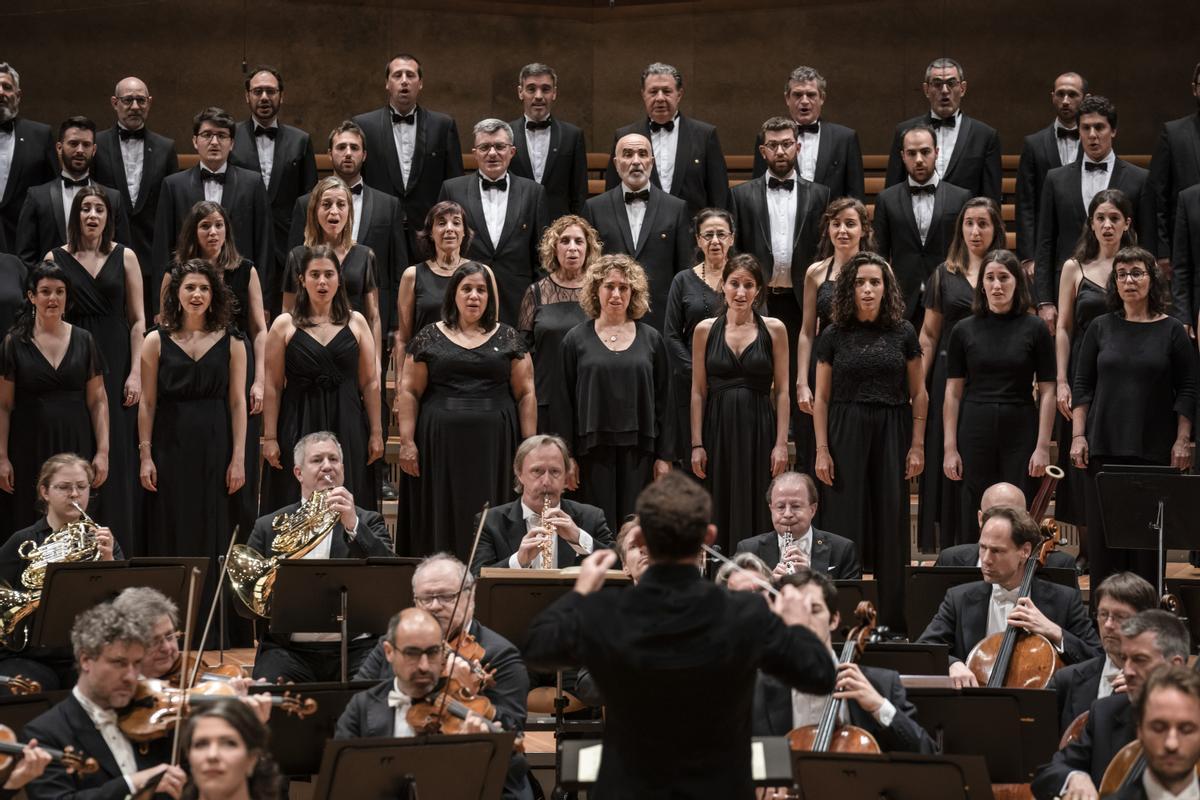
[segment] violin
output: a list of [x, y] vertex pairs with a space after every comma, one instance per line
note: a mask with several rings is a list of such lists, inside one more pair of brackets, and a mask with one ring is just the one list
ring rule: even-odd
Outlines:
[[230, 662], [221, 663], [210, 661], [203, 652], [192, 651], [185, 655], [182, 651], [176, 661], [161, 679], [168, 682], [172, 688], [179, 688], [181, 684], [181, 676], [190, 674], [194, 668], [199, 657], [200, 669], [197, 680], [201, 682], [220, 682], [227, 683], [234, 679], [247, 678], [244, 668], [237, 664]]
[[12, 695], [20, 695], [37, 694], [42, 691], [42, 686], [38, 681], [25, 678], [22, 676], [19, 675], [15, 676], [0, 676], [0, 686], [6, 686]]
[[[789, 732], [787, 736], [789, 748], [794, 751], [881, 754], [881, 748], [871, 733], [860, 727], [852, 725], [839, 726], [838, 722], [845, 699], [836, 697], [836, 692], [831, 694], [825, 705], [819, 724], [802, 726]], [[860, 624], [850, 632], [839, 657], [839, 665], [853, 662], [862, 652], [875, 630], [877, 619], [876, 608], [868, 601], [861, 601], [855, 609], [855, 617]]]
[[[478, 695], [468, 698], [463, 686], [453, 676], [442, 681], [434, 691], [411, 706], [406, 715], [407, 722], [417, 734], [456, 734], [464, 732], [465, 722], [469, 715], [473, 714], [486, 720], [494, 733], [503, 732], [503, 728], [495, 718], [496, 712], [494, 706], [486, 696]], [[514, 742], [514, 752], [524, 752], [523, 738], [519, 736]]]
[[465, 625], [457, 637], [444, 642], [443, 648], [447, 659], [447, 675], [451, 670], [450, 656], [457, 656], [468, 664], [466, 674], [458, 674], [460, 692], [464, 699], [472, 699], [487, 689], [495, 686], [495, 669], [489, 670], [482, 665], [482, 661], [486, 654], [485, 650], [469, 632]]
[[[979, 642], [968, 655], [966, 663], [980, 684], [989, 688], [1020, 688], [1045, 689], [1055, 672], [1063, 666], [1061, 655], [1051, 642], [1040, 634], [1030, 633], [1010, 624], [1003, 632], [990, 635]], [[1056, 543], [1054, 537], [1045, 537], [1039, 546], [1037, 557], [1027, 560], [1017, 599], [1029, 597], [1036, 569], [1043, 565]]]
[[[218, 700], [238, 697], [238, 692], [230, 683], [221, 681], [203, 681], [187, 691], [173, 687], [163, 680], [142, 678], [139, 682], [133, 701], [119, 714], [118, 727], [131, 741], [142, 743], [149, 742], [172, 734], [181, 718], [186, 718], [185, 707]], [[286, 694], [270, 696], [272, 705], [281, 708], [284, 712], [303, 719], [315, 713], [317, 706], [316, 700]]]
[[[39, 745], [40, 748], [50, 755], [53, 762], [60, 763], [70, 772], [81, 774], [93, 774], [99, 770], [99, 765], [95, 758], [89, 757], [69, 745], [61, 751]], [[6, 774], [22, 753], [25, 745], [18, 741], [15, 732], [6, 725], [0, 724], [0, 774]]]

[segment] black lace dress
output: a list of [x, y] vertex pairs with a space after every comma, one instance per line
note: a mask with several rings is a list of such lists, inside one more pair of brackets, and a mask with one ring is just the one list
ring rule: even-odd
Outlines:
[[531, 285], [527, 290], [521, 304], [518, 327], [532, 355], [538, 404], [538, 432], [560, 435], [567, 435], [571, 428], [570, 421], [571, 410], [570, 393], [563, 374], [561, 346], [566, 333], [578, 324], [587, 320], [587, 315], [579, 304], [581, 289], [561, 286], [550, 275]]

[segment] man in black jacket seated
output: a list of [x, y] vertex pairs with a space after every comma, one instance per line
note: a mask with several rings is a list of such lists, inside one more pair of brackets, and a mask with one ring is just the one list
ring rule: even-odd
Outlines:
[[1154, 671], [1147, 681], [1140, 700], [1133, 706], [1138, 740], [1142, 744], [1146, 768], [1140, 780], [1132, 781], [1110, 796], [1116, 800], [1165, 800], [1200, 797], [1200, 782], [1196, 769], [1200, 756], [1200, 675], [1183, 667], [1163, 667]]
[[[860, 666], [851, 662], [838, 667], [836, 695], [846, 701], [839, 721], [846, 721], [869, 732], [886, 752], [896, 751], [932, 754], [936, 749], [934, 742], [915, 720], [915, 708], [908, 699], [898, 673], [892, 670]], [[755, 688], [752, 733], [761, 736], [781, 736], [796, 728], [819, 723], [829, 695], [813, 695], [791, 690], [769, 675], [760, 673]], [[808, 602], [811, 613], [810, 627], [835, 659], [830, 635], [841, 624], [837, 610], [837, 589], [827, 575], [804, 566], [779, 580], [779, 586], [796, 586]]]
[[[988, 487], [980, 498], [980, 507], [977, 514], [978, 523], [981, 527], [984, 512], [995, 506], [1008, 506], [1014, 508], [1028, 508], [1024, 492], [1012, 483], [1001, 482]], [[940, 551], [935, 562], [935, 566], [957, 567], [980, 566], [980, 552], [978, 543], [966, 543], [947, 547]], [[1075, 569], [1076, 563], [1074, 557], [1065, 551], [1053, 550], [1048, 554], [1046, 566], [1056, 568]]]
[[777, 615], [754, 593], [730, 593], [705, 580], [696, 567], [702, 543], [714, 541], [717, 529], [711, 523], [711, 499], [702, 488], [679, 472], [671, 472], [643, 490], [635, 507], [641, 524], [630, 532], [634, 542], [646, 544], [651, 564], [634, 587], [602, 592], [606, 570], [616, 561], [616, 553], [602, 550], [586, 558], [574, 588], [532, 620], [524, 654], [529, 664], [543, 669], [583, 665], [588, 667], [607, 703], [603, 751], [595, 797], [678, 797], [744, 800], [755, 796], [751, 777], [750, 726], [754, 680], [759, 667], [804, 692], [823, 693], [832, 690], [835, 668], [823, 643], [807, 628], [810, 612], [797, 588], [785, 585], [776, 603]]
[[[613, 537], [602, 510], [597, 507], [564, 499], [562, 495], [572, 462], [565, 441], [558, 436], [539, 434], [523, 440], [514, 457], [513, 470], [517, 490], [522, 493], [519, 499], [489, 510], [471, 568], [476, 577], [484, 567], [521, 569], [562, 568], [577, 565], [597, 548], [612, 547]], [[548, 542], [551, 548], [551, 565], [543, 564], [542, 549]]]
[[[311, 559], [385, 557], [394, 555], [389, 545], [384, 520], [380, 514], [356, 506], [352, 494], [343, 486], [344, 472], [341, 446], [333, 432], [323, 431], [305, 435], [295, 445], [293, 471], [300, 484], [301, 502], [288, 505], [257, 520], [248, 542], [249, 546], [265, 556], [275, 555], [271, 548], [275, 535], [273, 521], [280, 515], [293, 513], [319, 489], [329, 490], [325, 501], [340, 517], [332, 530], [304, 558]], [[296, 682], [334, 681], [340, 679], [340, 634], [295, 633], [288, 638], [267, 635], [260, 641], [255, 660], [253, 677], [273, 683], [280, 678]], [[349, 642], [349, 674], [354, 674], [373, 645], [373, 639], [364, 635]]]
[[[815, 484], [809, 475], [797, 472], [785, 472], [774, 478], [768, 488], [767, 499], [774, 530], [737, 542], [736, 552], [749, 552], [758, 556], [780, 578], [788, 573], [789, 564], [795, 567], [809, 567], [814, 571], [833, 579], [860, 579], [862, 575], [861, 562], [854, 542], [844, 537], [814, 528], [812, 522], [818, 508], [818, 494]], [[791, 536], [791, 546], [785, 546], [785, 536]]]
[[1116, 753], [1135, 738], [1136, 732], [1132, 703], [1136, 703], [1150, 673], [1163, 664], [1185, 665], [1190, 651], [1190, 638], [1185, 624], [1173, 614], [1155, 608], [1141, 612], [1121, 627], [1121, 649], [1125, 659], [1123, 670], [1127, 691], [1092, 703], [1087, 723], [1080, 738], [1055, 754], [1050, 762], [1037, 770], [1030, 788], [1034, 796], [1039, 800], [1061, 797], [1065, 800], [1095, 800], [1105, 770]]
[[976, 678], [964, 662], [975, 645], [989, 635], [1003, 632], [1008, 624], [1045, 636], [1058, 650], [1067, 664], [1083, 661], [1101, 652], [1099, 639], [1076, 590], [1035, 578], [1029, 596], [1017, 599], [1026, 564], [1041, 539], [1039, 527], [1024, 509], [998, 506], [985, 511], [979, 547], [983, 580], [953, 587], [947, 593], [937, 613], [917, 641], [943, 643], [950, 646], [951, 663], [949, 673], [957, 687], [978, 685]]

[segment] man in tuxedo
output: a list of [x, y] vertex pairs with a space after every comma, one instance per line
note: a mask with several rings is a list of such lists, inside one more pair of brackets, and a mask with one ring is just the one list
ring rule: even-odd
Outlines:
[[[799, 65], [790, 74], [785, 87], [784, 102], [797, 129], [798, 155], [796, 162], [799, 177], [828, 187], [831, 200], [849, 195], [865, 202], [863, 162], [857, 133], [853, 129], [823, 120], [822, 112], [826, 97], [827, 81], [815, 68]], [[755, 178], [766, 174], [772, 156], [761, 149], [765, 141], [765, 130], [756, 137], [753, 173]]]
[[1151, 244], [1149, 249], [1157, 255], [1160, 267], [1169, 267], [1176, 229], [1175, 217], [1180, 193], [1189, 187], [1200, 184], [1200, 61], [1195, 65], [1190, 89], [1198, 108], [1197, 113], [1164, 123], [1152, 156], [1148, 178], [1146, 200], [1154, 210], [1153, 229], [1144, 232]]
[[[518, 448], [513, 461], [513, 472], [522, 497], [489, 510], [471, 568], [476, 577], [483, 567], [523, 569], [559, 569], [577, 565], [597, 548], [612, 547], [613, 538], [602, 509], [562, 498], [567, 475], [572, 463], [566, 442], [558, 436], [539, 434], [526, 439]], [[551, 564], [544, 564], [544, 549], [549, 546]]]
[[985, 512], [979, 547], [983, 580], [960, 585], [950, 589], [937, 612], [917, 641], [947, 644], [950, 648], [950, 675], [956, 687], [977, 686], [979, 682], [964, 662], [976, 644], [988, 636], [1002, 632], [1011, 624], [1028, 632], [1042, 635], [1057, 649], [1067, 664], [1084, 661], [1101, 652], [1100, 642], [1077, 590], [1035, 578], [1029, 596], [1017, 599], [1026, 563], [1042, 538], [1038, 526], [1023, 508], [996, 506]]
[[1121, 648], [1125, 661], [1122, 671], [1127, 691], [1094, 701], [1090, 709], [1088, 719], [1080, 738], [1054, 754], [1050, 762], [1037, 769], [1030, 787], [1035, 799], [1044, 800], [1059, 797], [1075, 800], [1095, 800], [1105, 770], [1116, 753], [1136, 737], [1136, 727], [1132, 704], [1139, 702], [1142, 688], [1154, 670], [1165, 665], [1185, 667], [1190, 651], [1190, 638], [1185, 624], [1175, 615], [1158, 609], [1151, 609], [1139, 613], [1121, 626]]
[[945, 258], [949, 246], [953, 239], [956, 220], [963, 206], [973, 195], [971, 191], [942, 178], [935, 166], [939, 157], [936, 132], [925, 124], [916, 124], [900, 135], [899, 153], [906, 176], [904, 183], [895, 183], [879, 193], [875, 202], [873, 223], [878, 253], [890, 262], [906, 302], [906, 317], [912, 320], [918, 317], [925, 280]]
[[1138, 740], [1142, 745], [1146, 768], [1140, 780], [1129, 783], [1111, 796], [1117, 800], [1162, 800], [1200, 797], [1200, 783], [1196, 769], [1200, 756], [1200, 675], [1183, 667], [1164, 667], [1153, 672], [1147, 681], [1140, 700], [1133, 708]]
[[[862, 666], [851, 661], [838, 667], [835, 695], [846, 702], [840, 719], [864, 729], [874, 737], [884, 752], [906, 752], [934, 754], [937, 748], [930, 736], [915, 720], [916, 709], [908, 699], [898, 673], [893, 670]], [[817, 727], [830, 694], [808, 694], [789, 688], [770, 675], [759, 673], [754, 694], [752, 733], [757, 736], [786, 736], [792, 729], [809, 725]], [[830, 657], [836, 660], [831, 637], [841, 624], [837, 609], [837, 589], [830, 577], [819, 571], [802, 566], [794, 573], [780, 578], [779, 586], [795, 586], [810, 604], [810, 628], [826, 648]]]
[[1019, 161], [1016, 189], [1016, 251], [1027, 274], [1032, 275], [1036, 254], [1036, 231], [1041, 194], [1047, 171], [1075, 162], [1080, 154], [1080, 134], [1078, 124], [1078, 111], [1080, 103], [1088, 91], [1087, 81], [1076, 72], [1066, 72], [1056, 77], [1051, 96], [1055, 117], [1053, 123], [1035, 133], [1025, 137]]
[[103, 603], [78, 615], [71, 630], [71, 639], [80, 677], [69, 695], [27, 724], [21, 735], [24, 740], [36, 739], [41, 746], [60, 750], [71, 745], [96, 760], [100, 769], [93, 774], [69, 773], [62, 763], [51, 763], [42, 776], [25, 787], [29, 800], [60, 800], [65, 797], [105, 800], [135, 795], [151, 781], [157, 781], [157, 791], [178, 798], [188, 778], [180, 767], [168, 765], [171, 757], [170, 739], [162, 738], [136, 747], [118, 728], [117, 713], [133, 701], [149, 634], [141, 618], [118, 610], [112, 603]]
[[70, 212], [76, 194], [83, 187], [97, 185], [104, 190], [109, 202], [109, 213], [113, 219], [112, 235], [115, 242], [127, 245], [130, 241], [130, 227], [127, 209], [118, 190], [97, 183], [92, 176], [92, 164], [95, 154], [96, 124], [87, 117], [73, 116], [62, 122], [59, 127], [56, 150], [61, 169], [59, 176], [45, 183], [30, 188], [19, 218], [17, 238], [17, 254], [29, 267], [41, 261], [50, 250], [67, 243]]
[[535, 62], [524, 66], [519, 73], [517, 93], [524, 107], [524, 117], [511, 121], [515, 158], [509, 169], [513, 174], [533, 180], [545, 188], [549, 220], [568, 214], [579, 214], [588, 195], [587, 153], [584, 135], [578, 126], [562, 121], [551, 114], [557, 93], [557, 74], [550, 66]]
[[[842, 536], [816, 529], [812, 525], [818, 506], [818, 491], [810, 475], [797, 472], [785, 472], [773, 479], [769, 486], [766, 498], [771, 515], [773, 530], [738, 542], [735, 551], [756, 554], [774, 573], [774, 577], [781, 578], [799, 567], [809, 567], [812, 571], [833, 579], [860, 579], [862, 575], [861, 561], [854, 542]], [[785, 545], [786, 537], [791, 537], [791, 545]]]
[[96, 182], [119, 190], [130, 220], [130, 241], [126, 243], [135, 251], [142, 271], [145, 310], [151, 308], [159, 287], [152, 284], [154, 228], [162, 181], [179, 170], [175, 141], [147, 129], [147, 119], [153, 100], [146, 84], [136, 77], [127, 77], [117, 83], [110, 101], [116, 115], [116, 123], [112, 128], [97, 132], [95, 160], [93, 166]]
[[0, 62], [0, 252], [16, 254], [18, 221], [29, 189], [52, 179], [60, 170], [52, 132], [48, 125], [18, 117], [21, 95], [19, 72], [7, 62]]
[[962, 114], [961, 105], [967, 90], [965, 71], [957, 61], [949, 58], [937, 58], [926, 69], [922, 90], [929, 102], [930, 112], [900, 123], [896, 128], [887, 169], [886, 186], [904, 182], [906, 167], [901, 158], [904, 132], [916, 126], [925, 126], [934, 131], [934, 143], [936, 150], [936, 172], [940, 179], [965, 189], [969, 197], [988, 196], [1000, 204], [1002, 192], [1001, 152], [999, 138], [995, 129], [976, 119]]
[[[984, 514], [988, 509], [997, 506], [1007, 506], [1013, 508], [1028, 508], [1024, 492], [1018, 487], [1010, 483], [1002, 482], [988, 487], [980, 498], [980, 507], [977, 513], [977, 522], [981, 527]], [[940, 551], [934, 565], [940, 567], [979, 567], [981, 563], [979, 546], [977, 542], [949, 546]], [[1046, 566], [1055, 568], [1075, 569], [1075, 559], [1069, 553], [1055, 549], [1048, 554]]]
[[448, 179], [443, 183], [437, 199], [454, 201], [465, 210], [465, 222], [475, 232], [467, 256], [491, 267], [498, 285], [498, 308], [500, 321], [515, 326], [525, 291], [537, 278], [540, 263], [539, 248], [543, 231], [549, 224], [545, 190], [538, 182], [509, 173], [509, 165], [513, 159], [512, 128], [500, 119], [484, 119], [474, 126], [474, 150], [478, 166], [477, 174]]
[[[327, 490], [326, 503], [339, 517], [331, 531], [303, 559], [387, 557], [394, 555], [390, 547], [385, 522], [380, 514], [355, 506], [353, 497], [343, 484], [344, 472], [342, 449], [334, 433], [323, 431], [305, 435], [295, 444], [293, 472], [300, 485], [301, 500], [257, 519], [248, 541], [248, 546], [266, 556], [272, 555], [272, 542], [275, 536], [273, 521], [279, 515], [293, 513], [318, 490]], [[281, 679], [297, 682], [331, 681], [340, 680], [340, 634], [296, 633], [288, 637], [270, 634], [261, 638], [255, 660], [253, 676], [273, 683]], [[360, 635], [348, 644], [349, 660], [347, 674], [354, 675], [373, 645], [372, 632], [351, 631]]]
[[1041, 196], [1037, 233], [1035, 288], [1038, 312], [1053, 332], [1056, 324], [1059, 281], [1063, 262], [1072, 256], [1088, 217], [1088, 208], [1095, 194], [1106, 189], [1117, 189], [1123, 192], [1134, 206], [1134, 223], [1140, 238], [1144, 238], [1149, 226], [1143, 222], [1149, 208], [1141, 201], [1148, 171], [1116, 157], [1113, 147], [1117, 132], [1117, 109], [1106, 97], [1090, 94], [1080, 103], [1078, 124], [1083, 154], [1078, 161], [1052, 170], [1047, 174]]
[[1180, 192], [1174, 219], [1174, 235], [1172, 243], [1173, 265], [1171, 272], [1172, 292], [1175, 300], [1173, 313], [1193, 331], [1197, 328], [1200, 311], [1200, 183]]
[[245, 82], [246, 100], [252, 118], [237, 124], [232, 150], [229, 159], [230, 163], [258, 173], [266, 191], [273, 221], [273, 262], [258, 267], [263, 276], [265, 302], [272, 316], [280, 312], [282, 279], [288, 251], [287, 243], [293, 205], [298, 197], [310, 192], [318, 179], [312, 142], [308, 133], [296, 127], [280, 123], [278, 118], [284, 95], [282, 75], [272, 66], [258, 65], [251, 70]]
[[257, 265], [273, 265], [273, 225], [268, 201], [261, 174], [229, 163], [236, 127], [235, 119], [222, 109], [210, 106], [193, 117], [193, 146], [200, 157], [200, 163], [191, 169], [173, 174], [164, 179], [156, 219], [153, 252], [153, 307], [147, 311], [147, 317], [157, 313], [162, 278], [174, 257], [175, 246], [183, 222], [197, 201], [218, 202], [226, 211], [232, 222], [234, 242], [239, 252]]
[[1060, 730], [1065, 731], [1078, 716], [1089, 709], [1094, 701], [1125, 691], [1120, 632], [1123, 624], [1141, 611], [1158, 607], [1159, 599], [1155, 590], [1146, 580], [1131, 572], [1113, 573], [1103, 580], [1095, 591], [1097, 613], [1096, 621], [1104, 653], [1087, 660], [1059, 669], [1052, 677], [1049, 688], [1056, 692], [1060, 717]]
[[669, 290], [675, 274], [694, 265], [696, 248], [687, 203], [663, 191], [650, 181], [655, 161], [649, 136], [633, 133], [618, 139], [612, 162], [620, 178], [620, 185], [586, 201], [582, 215], [597, 230], [606, 254], [622, 253], [633, 257], [645, 270], [650, 288], [650, 311], [640, 320], [662, 331]]
[[671, 65], [655, 62], [642, 71], [641, 94], [647, 117], [620, 128], [613, 136], [613, 158], [606, 171], [606, 187], [611, 190], [624, 181], [614, 161], [621, 141], [629, 134], [640, 134], [652, 143], [654, 162], [650, 180], [655, 186], [687, 203], [689, 220], [705, 207], [728, 208], [728, 173], [716, 130], [713, 125], [684, 116], [677, 110], [683, 95], [683, 76]]
[[586, 558], [573, 589], [532, 620], [524, 656], [536, 668], [585, 665], [607, 704], [603, 751], [595, 796], [645, 797], [688, 796], [744, 800], [755, 797], [751, 776], [750, 725], [755, 674], [760, 667], [791, 687], [816, 695], [833, 689], [834, 665], [824, 644], [808, 629], [810, 610], [802, 594], [794, 586], [784, 586], [776, 603], [776, 616], [756, 593], [724, 591], [702, 577], [696, 567], [703, 543], [714, 542], [717, 532], [711, 522], [711, 498], [692, 480], [674, 470], [641, 491], [636, 508], [640, 525], [629, 534], [647, 548], [651, 564], [635, 587], [602, 592], [606, 570], [616, 561], [616, 554], [605, 549]]
[[443, 181], [464, 175], [461, 146], [455, 121], [448, 115], [420, 107], [418, 103], [423, 86], [423, 71], [416, 57], [403, 52], [390, 59], [385, 70], [388, 106], [356, 116], [353, 120], [364, 131], [367, 150], [376, 156], [363, 164], [363, 176], [368, 186], [398, 198], [403, 206], [407, 249], [410, 254], [417, 254], [416, 233], [423, 227], [427, 213], [437, 200]]

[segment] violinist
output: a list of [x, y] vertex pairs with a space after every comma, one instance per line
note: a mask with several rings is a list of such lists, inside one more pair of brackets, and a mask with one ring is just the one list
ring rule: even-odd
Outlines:
[[1042, 539], [1039, 527], [1023, 508], [996, 506], [984, 512], [979, 548], [983, 580], [960, 585], [949, 589], [936, 614], [917, 641], [921, 643], [944, 643], [950, 646], [950, 675], [956, 687], [978, 686], [976, 678], [964, 662], [976, 644], [989, 635], [1003, 633], [1010, 624], [1029, 632], [1042, 635], [1057, 649], [1066, 664], [1087, 660], [1101, 652], [1100, 642], [1077, 590], [1034, 578], [1029, 596], [1018, 598], [1027, 562]]
[[0, 789], [0, 800], [11, 800], [16, 797], [19, 790], [35, 779], [41, 776], [51, 761], [51, 754], [37, 746], [37, 741], [32, 741], [25, 744], [19, 760], [14, 766]]
[[268, 729], [251, 708], [244, 703], [233, 701], [220, 701], [196, 710], [189, 718], [182, 732], [182, 750], [188, 761], [191, 777], [182, 794], [182, 800], [281, 800], [280, 773], [268, 749]]
[[1141, 781], [1131, 783], [1110, 797], [1116, 800], [1194, 800], [1200, 796], [1196, 767], [1200, 757], [1200, 676], [1193, 670], [1174, 666], [1157, 668], [1147, 680], [1140, 699], [1134, 706], [1137, 737], [1142, 746], [1146, 765]]
[[178, 671], [181, 660], [179, 642], [181, 634], [177, 631], [178, 609], [174, 602], [157, 590], [149, 587], [131, 587], [124, 590], [112, 601], [116, 609], [134, 618], [139, 618], [150, 634], [141, 666], [142, 678], [163, 679]]
[[50, 763], [43, 775], [25, 787], [29, 800], [94, 800], [118, 798], [140, 791], [151, 779], [158, 779], [157, 792], [178, 799], [187, 777], [179, 767], [169, 765], [171, 740], [164, 738], [151, 742], [143, 748], [136, 747], [118, 728], [118, 711], [130, 703], [137, 689], [148, 633], [140, 619], [118, 611], [111, 603], [103, 603], [77, 616], [70, 636], [80, 676], [71, 693], [65, 699], [30, 722], [23, 731], [23, 738], [60, 750], [71, 744], [97, 760], [100, 770], [90, 774], [70, 774], [62, 764]]
[[[15, 532], [0, 548], [0, 578], [13, 588], [22, 591], [28, 590], [21, 582], [21, 574], [31, 562], [19, 556], [19, 549], [28, 540], [39, 546], [52, 534], [81, 519], [80, 509], [87, 511], [94, 474], [91, 462], [71, 453], [61, 453], [48, 458], [42, 466], [37, 481], [37, 491], [40, 504], [45, 510], [45, 516], [31, 526]], [[18, 655], [6, 652], [0, 655], [0, 675], [11, 676], [20, 675], [39, 682], [44, 690], [57, 690], [70, 686], [75, 680], [74, 660], [70, 651], [26, 651]], [[99, 559], [108, 561], [125, 558], [110, 529], [104, 527], [92, 528]]]
[[[893, 670], [861, 666], [851, 661], [838, 667], [835, 697], [846, 699], [839, 724], [852, 724], [869, 732], [885, 752], [897, 751], [931, 754], [936, 753], [936, 746], [928, 734], [915, 720], [916, 709], [908, 699], [898, 673]], [[755, 686], [752, 725], [752, 733], [757, 736], [781, 736], [796, 728], [819, 723], [829, 696], [825, 694], [808, 694], [787, 687], [771, 675], [760, 672]], [[830, 577], [807, 567], [798, 567], [795, 572], [780, 579], [779, 586], [795, 586], [810, 605], [809, 627], [827, 649], [832, 660], [836, 663], [831, 636], [841, 622], [837, 610], [837, 589]]]
[[1065, 800], [1095, 800], [1106, 769], [1118, 751], [1136, 737], [1136, 728], [1133, 707], [1139, 700], [1142, 688], [1153, 671], [1164, 664], [1179, 666], [1186, 664], [1190, 649], [1190, 638], [1185, 624], [1175, 615], [1158, 609], [1151, 609], [1140, 613], [1122, 624], [1120, 649], [1124, 657], [1123, 673], [1127, 692], [1094, 701], [1081, 737], [1055, 754], [1050, 762], [1037, 770], [1030, 789], [1037, 800], [1061, 797]]

